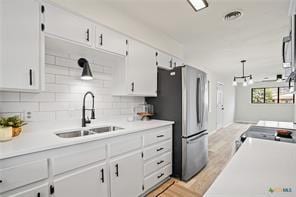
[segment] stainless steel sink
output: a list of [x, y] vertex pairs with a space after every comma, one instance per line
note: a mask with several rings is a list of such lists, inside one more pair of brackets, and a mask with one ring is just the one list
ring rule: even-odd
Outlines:
[[94, 133], [88, 130], [76, 130], [78, 131], [74, 131], [66, 132], [56, 133], [57, 136], [63, 138], [72, 138], [84, 136], [93, 135]]
[[104, 126], [106, 127], [101, 127], [93, 128], [86, 130], [80, 130], [65, 132], [56, 133], [57, 136], [63, 138], [72, 138], [85, 136], [97, 134], [102, 133], [115, 131], [123, 129], [123, 128], [118, 127], [114, 126]]
[[98, 133], [102, 133], [114, 131], [124, 129], [119, 127], [113, 126], [105, 126], [107, 127], [102, 127], [90, 129], [91, 132]]

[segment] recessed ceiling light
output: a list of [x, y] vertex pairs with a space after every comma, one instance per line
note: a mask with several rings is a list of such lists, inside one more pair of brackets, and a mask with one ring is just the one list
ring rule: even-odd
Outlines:
[[242, 12], [237, 10], [230, 12], [225, 15], [224, 18], [225, 21], [231, 21], [239, 19], [242, 15]]
[[192, 7], [196, 12], [209, 6], [208, 5], [208, 4], [206, 0], [187, 0]]

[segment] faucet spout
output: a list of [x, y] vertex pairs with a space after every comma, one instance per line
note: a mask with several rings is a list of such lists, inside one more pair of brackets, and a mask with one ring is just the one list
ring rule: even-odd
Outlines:
[[[82, 127], [86, 127], [86, 124], [90, 124], [92, 122], [88, 119], [86, 119], [86, 111], [89, 110], [91, 111], [91, 119], [95, 119], [95, 115], [94, 100], [95, 96], [94, 95], [91, 91], [89, 91], [85, 93], [83, 99], [82, 114]], [[86, 99], [87, 95], [91, 95], [92, 97], [92, 109], [86, 109], [85, 104]]]

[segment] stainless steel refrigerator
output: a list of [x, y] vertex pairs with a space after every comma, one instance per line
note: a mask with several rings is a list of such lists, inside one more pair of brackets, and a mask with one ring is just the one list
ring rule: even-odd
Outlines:
[[147, 103], [154, 105], [155, 114], [153, 118], [158, 119], [175, 121], [173, 128], [173, 176], [185, 181], [189, 180], [193, 176], [199, 172], [202, 168], [206, 166], [208, 159], [208, 134], [207, 130], [208, 122], [208, 83], [206, 73], [190, 66], [184, 66], [170, 70], [158, 69], [158, 97], [148, 97], [145, 99]]

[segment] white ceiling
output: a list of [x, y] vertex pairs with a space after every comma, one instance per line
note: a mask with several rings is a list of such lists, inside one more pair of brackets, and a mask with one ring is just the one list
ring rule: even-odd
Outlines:
[[[289, 19], [288, 14], [289, 0], [208, 0], [209, 7], [199, 12], [194, 12], [186, 0], [101, 0], [105, 3], [138, 20], [145, 24], [161, 31], [183, 44], [185, 49], [185, 56], [188, 61], [193, 62], [199, 66], [204, 66], [215, 72], [226, 75], [241, 74], [241, 68], [240, 59], [247, 59], [246, 68], [246, 72], [256, 75], [270, 75], [280, 72], [281, 66], [281, 47], [282, 37], [288, 34], [289, 28]], [[236, 21], [226, 22], [222, 18], [228, 12], [237, 9], [243, 11], [243, 17]]]

